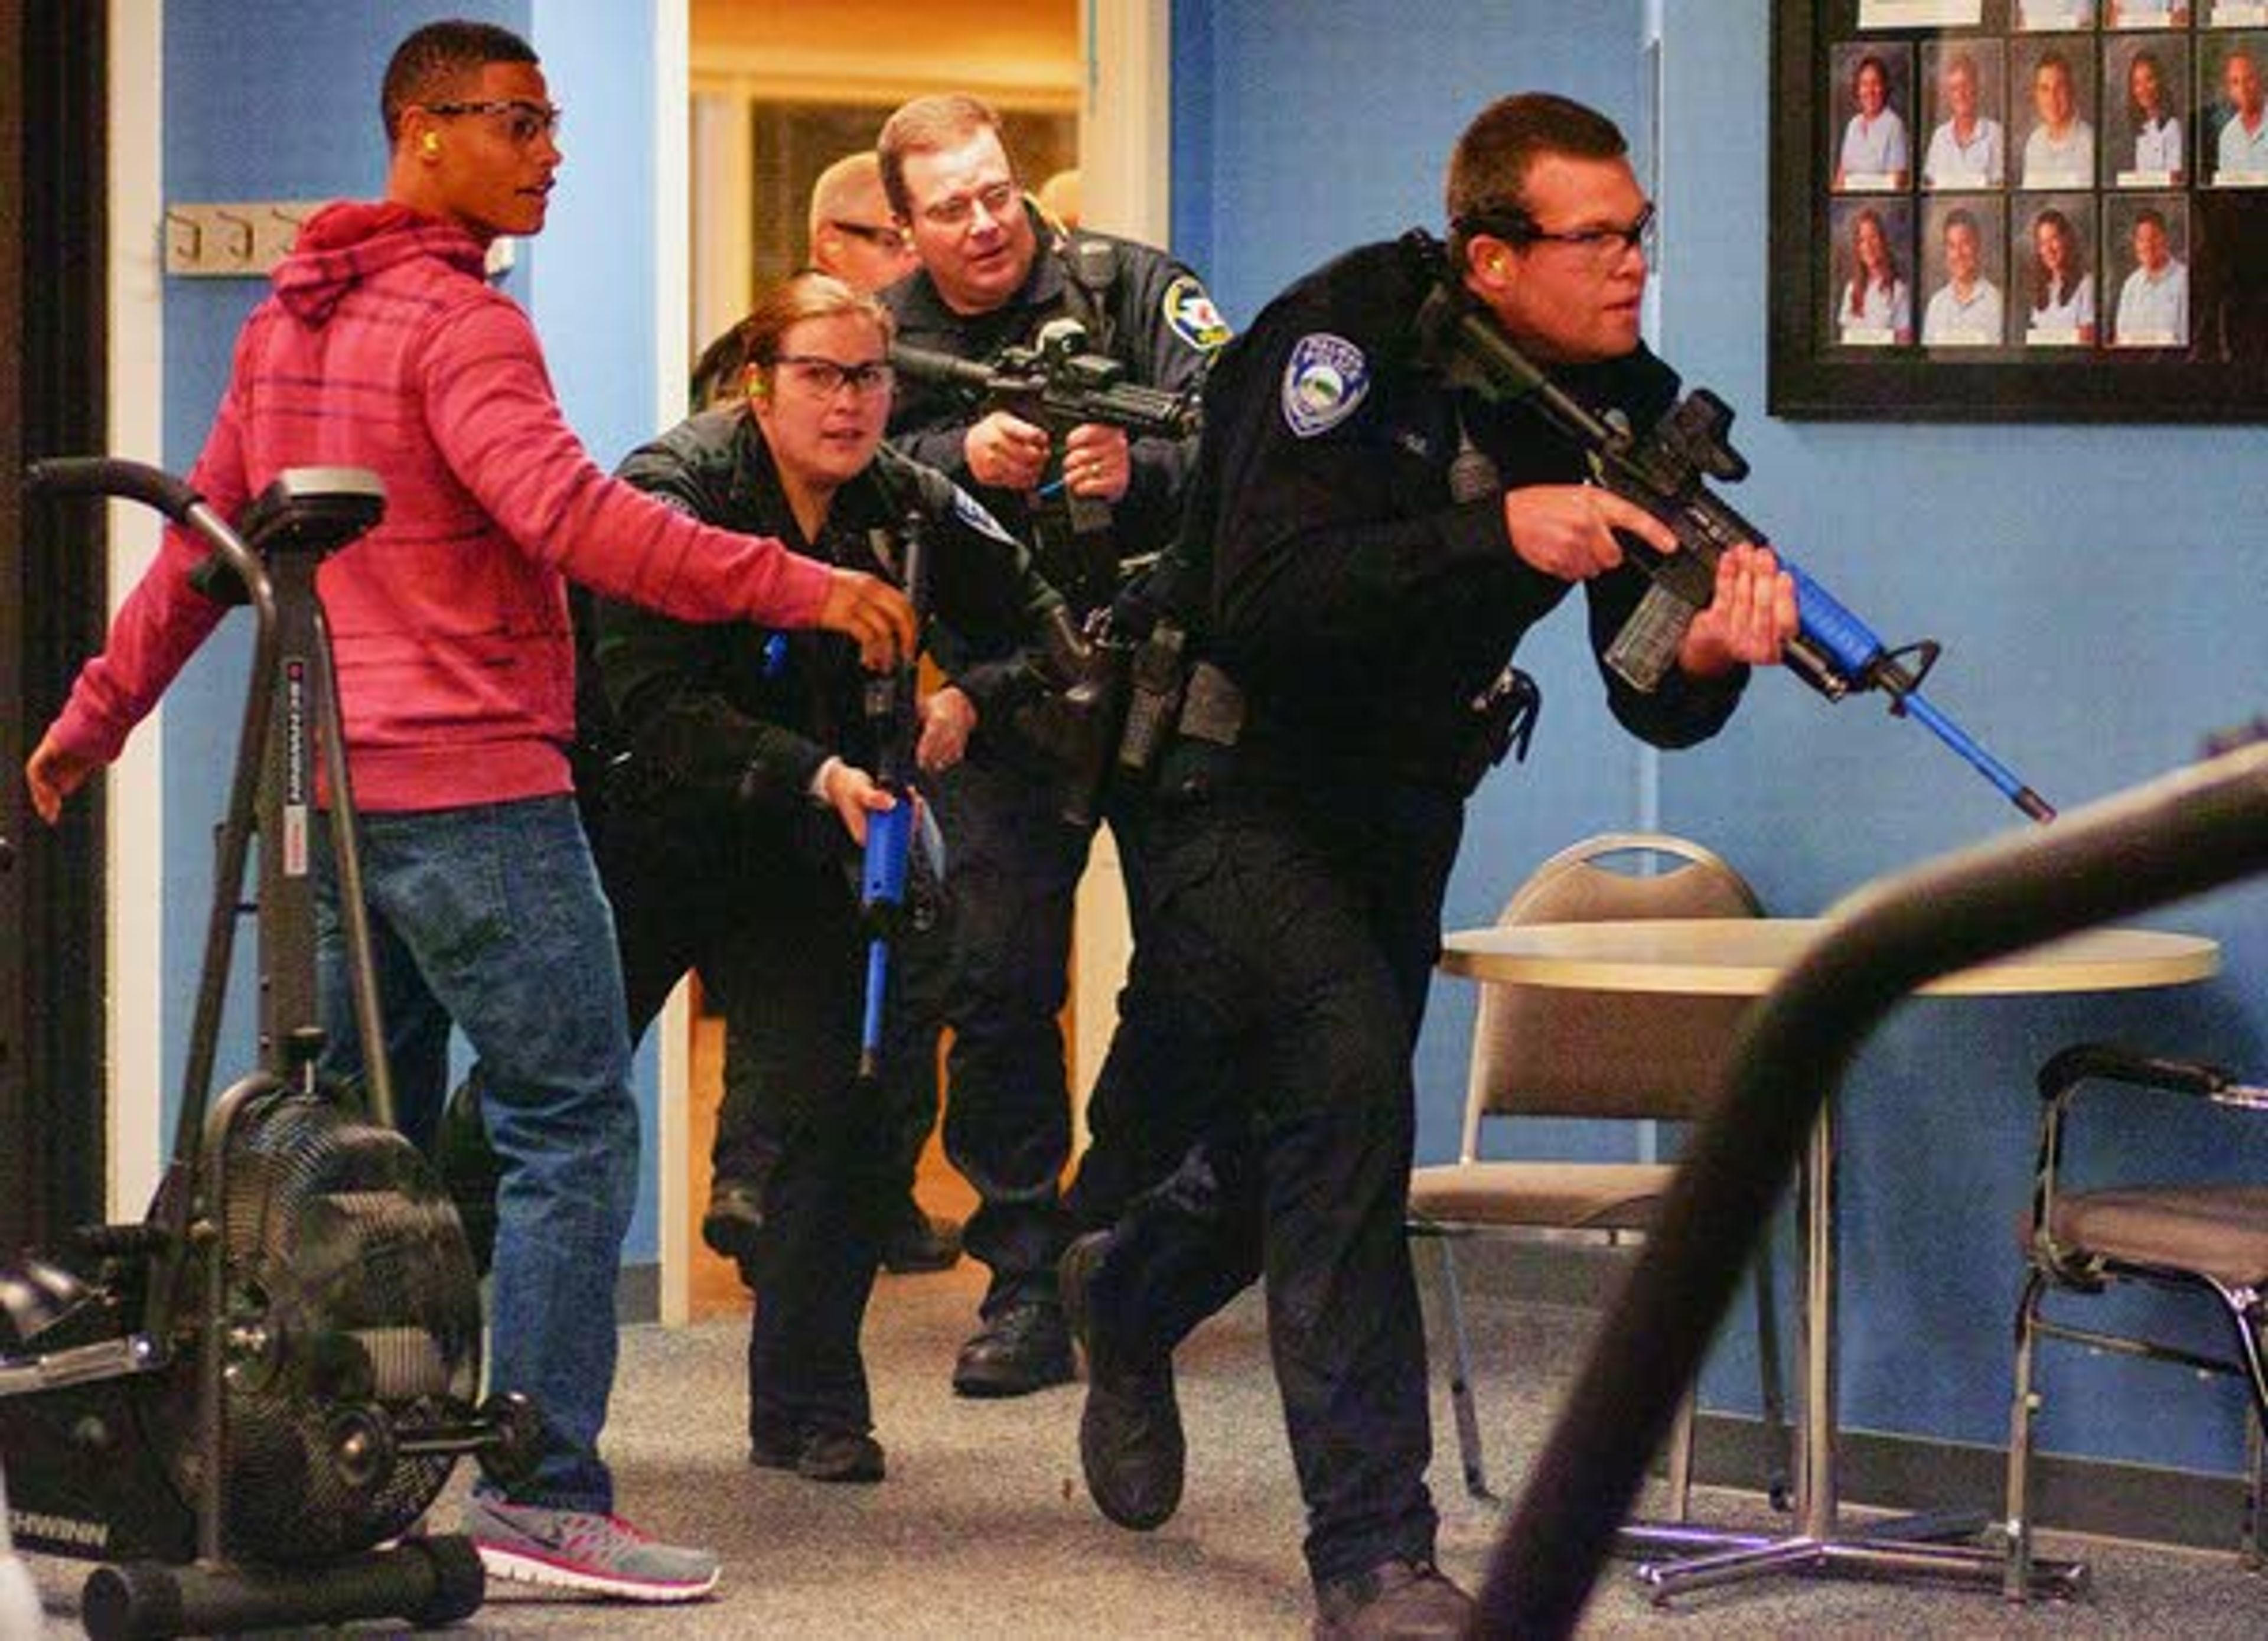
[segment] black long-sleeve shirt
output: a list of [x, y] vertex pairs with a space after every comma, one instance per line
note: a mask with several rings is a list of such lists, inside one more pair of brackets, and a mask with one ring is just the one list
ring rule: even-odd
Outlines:
[[[1474, 729], [1470, 705], [1509, 664], [1525, 632], [1560, 604], [1572, 585], [1527, 565], [1507, 540], [1502, 489], [1583, 480], [1583, 453], [1534, 410], [1452, 388], [1420, 350], [1416, 314], [1436, 279], [1437, 254], [1406, 239], [1353, 251], [1292, 285], [1219, 357], [1205, 391], [1205, 432], [1187, 521], [1187, 553], [1211, 571], [1200, 595], [1206, 649], [1245, 689], [1256, 733], [1316, 759], [1435, 785], [1458, 784]], [[1638, 693], [1601, 664], [1611, 711], [1630, 732], [1659, 747], [1682, 747], [1714, 734], [1737, 703], [1747, 671], [1703, 681], [1674, 670], [1653, 695]], [[1553, 372], [1558, 385], [1598, 412], [1616, 407], [1643, 430], [1675, 401], [1676, 376], [1644, 348], [1622, 360]], [[1602, 656], [1647, 588], [1643, 570], [1628, 563], [1585, 584], [1593, 647]], [[1495, 465], [1499, 483], [1476, 500], [1454, 500], [1448, 476], [1462, 430]]]
[[[900, 579], [902, 531], [909, 511], [923, 519], [934, 623], [928, 633], [948, 679], [970, 695], [982, 722], [1005, 718], [1020, 692], [1032, 687], [1020, 650], [1062, 598], [1033, 570], [1026, 550], [949, 478], [887, 449], [836, 494], [819, 539], [805, 541], [759, 428], [744, 406], [697, 414], [629, 455], [617, 470], [625, 480], [711, 523], [783, 540], [793, 549], [827, 562]], [[771, 634], [743, 622], [707, 625], [677, 622], [630, 604], [601, 600], [593, 607], [592, 653], [608, 710], [637, 761], [680, 791], [746, 800], [757, 811], [780, 812], [806, 802], [811, 780], [829, 754], [872, 769], [875, 748], [862, 708], [865, 676], [850, 639], [821, 630]]]
[[[1080, 231], [1058, 250], [1054, 231], [1034, 213], [1040, 248], [1022, 287], [1003, 305], [982, 314], [959, 314], [946, 304], [927, 272], [920, 270], [882, 293], [898, 326], [897, 340], [910, 348], [990, 364], [1007, 347], [1029, 345], [1048, 321], [1066, 316], [1089, 320], [1090, 349], [1120, 362], [1133, 383], [1177, 394], [1197, 387], [1228, 330], [1196, 274], [1166, 254], [1134, 241]], [[1018, 537], [1030, 541], [1063, 527], [1051, 509], [1035, 509], [1026, 495], [979, 485], [968, 470], [964, 448], [967, 431], [988, 412], [953, 388], [916, 380], [902, 372], [887, 433], [894, 447], [946, 474], [968, 489]], [[1120, 563], [1157, 554], [1174, 534], [1196, 449], [1196, 438], [1131, 436], [1130, 482], [1112, 520], [1113, 543]], [[1074, 287], [1068, 266], [1109, 269], [1108, 283], [1091, 296]], [[1042, 570], [1070, 592], [1068, 578], [1041, 546]], [[1108, 598], [1112, 588], [1090, 589], [1089, 603]]]

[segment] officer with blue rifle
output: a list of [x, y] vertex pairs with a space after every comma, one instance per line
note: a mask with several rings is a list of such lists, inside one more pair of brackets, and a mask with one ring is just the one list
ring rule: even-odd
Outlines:
[[[1750, 666], [1772, 661], [1799, 627], [1795, 587], [1765, 549], [1736, 543], [1718, 558], [1712, 601], [1685, 627], [1665, 675], [1643, 691], [1604, 664], [1614, 640], [1652, 584], [1617, 534], [1669, 554], [1679, 538], [1643, 508], [1590, 482], [1583, 449], [1528, 403], [1474, 392], [1436, 352], [1418, 317], [1442, 285], [1479, 307], [1566, 392], [1643, 430], [1674, 402], [1677, 379], [1638, 339], [1652, 212], [1612, 121], [1564, 98], [1526, 93], [1493, 103], [1462, 135], [1447, 170], [1447, 247], [1422, 234], [1355, 250], [1294, 283], [1219, 356], [1204, 390], [1204, 429], [1171, 598], [1196, 660], [1146, 813], [1152, 916], [1136, 947], [1110, 1061], [1089, 1110], [1095, 1134], [1071, 1201], [1104, 1223], [1065, 1254], [1059, 1291], [1089, 1365], [1079, 1453], [1090, 1494], [1107, 1517], [1136, 1530], [1158, 1527], [1179, 1505], [1186, 1451], [1171, 1370], [1180, 1339], [1264, 1270], [1272, 1357], [1309, 1523], [1305, 1546], [1322, 1637], [1462, 1635], [1472, 1603], [1436, 1566], [1424, 1342], [1403, 1228], [1415, 1122], [1410, 1065], [1468, 794], [1512, 740], [1535, 698], [1510, 662], [1523, 635], [1581, 585], [1609, 710], [1631, 733], [1664, 748], [1704, 740], [1734, 710]], [[1184, 1063], [1219, 1065], [1223, 1076], [1189, 1084], [1159, 1071]]]
[[[859, 1330], [893, 1203], [900, 1198], [880, 1083], [859, 1073], [868, 933], [860, 917], [858, 851], [873, 826], [905, 800], [877, 781], [879, 737], [855, 656], [845, 644], [672, 621], [604, 600], [592, 607], [591, 657], [620, 754], [603, 783], [594, 848], [616, 918], [635, 1026], [643, 1026], [689, 963], [727, 1022], [725, 1093], [713, 1163], [712, 1199], [741, 1198], [736, 1254], [757, 1296], [749, 1354], [751, 1461], [824, 1482], [877, 1482], [884, 1472], [859, 1352]], [[952, 480], [880, 445], [892, 388], [887, 313], [829, 276], [806, 272], [768, 292], [742, 325], [748, 361], [742, 402], [696, 415], [625, 459], [622, 477], [699, 518], [762, 526], [816, 558], [901, 578], [917, 534], [938, 620], [929, 634], [947, 681], [921, 703], [914, 761], [926, 772], [957, 762], [979, 725], [1012, 714], [1019, 695], [1038, 687], [1017, 647], [1062, 605], [1017, 543]]]

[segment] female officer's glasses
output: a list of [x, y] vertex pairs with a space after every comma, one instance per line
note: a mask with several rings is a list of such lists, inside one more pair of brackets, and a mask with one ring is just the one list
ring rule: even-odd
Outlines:
[[886, 359], [851, 364], [813, 355], [782, 355], [773, 362], [792, 380], [815, 397], [830, 399], [847, 386], [860, 398], [889, 392], [894, 381], [893, 367]]
[[544, 137], [556, 137], [564, 112], [557, 106], [520, 99], [449, 102], [423, 105], [426, 112], [436, 116], [495, 115], [505, 118], [507, 136], [517, 145], [527, 148]]

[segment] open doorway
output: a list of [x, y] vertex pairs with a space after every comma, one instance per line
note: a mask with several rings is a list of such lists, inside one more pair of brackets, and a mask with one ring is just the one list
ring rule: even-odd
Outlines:
[[[849, 8], [829, 0], [693, 0], [690, 10], [691, 294], [687, 363], [747, 311], [755, 290], [804, 263], [810, 188], [821, 171], [844, 154], [871, 147], [887, 114], [909, 97], [939, 91], [970, 91], [999, 109], [1019, 171], [1032, 184], [1078, 162], [1085, 54], [1079, 0], [1031, 0], [1008, 7], [965, 0], [873, 0]], [[675, 1196], [688, 1228], [687, 1307], [694, 1317], [744, 1309], [749, 1300], [735, 1269], [703, 1245], [696, 1226], [707, 1203], [708, 1159], [722, 1086], [723, 1024], [698, 1008], [688, 1020], [683, 1190]], [[931, 1211], [965, 1218], [975, 1199], [932, 1142], [916, 1192]]]
[[739, 0], [693, 0], [690, 19], [693, 296], [689, 346], [696, 350], [746, 313], [754, 291], [803, 262], [810, 184], [829, 162], [872, 143], [887, 114], [906, 99], [931, 92], [967, 91], [983, 97], [1003, 114], [1012, 151], [1025, 177], [1034, 183], [1077, 161], [1083, 56], [1079, 0], [1031, 0], [1008, 7], [968, 0], [872, 0], [850, 9], [828, 0], [781, 0], [754, 6]]

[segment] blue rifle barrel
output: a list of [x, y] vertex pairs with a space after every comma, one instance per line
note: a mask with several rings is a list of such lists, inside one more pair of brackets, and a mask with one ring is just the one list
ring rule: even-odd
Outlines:
[[[866, 690], [868, 717], [878, 726], [876, 778], [896, 801], [891, 810], [868, 813], [866, 838], [862, 859], [859, 910], [869, 934], [858, 1075], [870, 1081], [880, 1072], [891, 947], [903, 924], [917, 803], [914, 789], [916, 656], [909, 654], [893, 676], [869, 680]], [[918, 623], [927, 617], [927, 544], [924, 523], [916, 511], [904, 520], [902, 577]]]
[[898, 802], [894, 809], [870, 814], [862, 866], [860, 903], [862, 918], [869, 926], [859, 1075], [870, 1078], [880, 1070], [891, 948], [906, 895], [915, 803], [911, 792], [900, 787], [894, 791]]
[[[1928, 729], [2034, 821], [2052, 820], [2055, 809], [1920, 693], [1917, 681], [1867, 623], [1801, 567], [1774, 548], [1780, 566], [1796, 584], [1800, 634], [1786, 646], [1782, 657], [1795, 673], [1833, 701], [1853, 690], [1878, 688], [1889, 696], [1893, 715], [1911, 717]], [[1683, 555], [1658, 555], [1625, 534], [1620, 539], [1657, 578], [1678, 586], [1668, 568], [1681, 556], [1713, 568], [1728, 529], [1738, 538], [1769, 546], [1765, 537], [1714, 497], [1702, 492], [1709, 528], [1679, 528], [1692, 521], [1653, 496], [1631, 495], [1618, 483], [1612, 488], [1664, 519], [1678, 533], [1686, 550]]]
[[1914, 717], [1972, 767], [2029, 818], [2041, 823], [2053, 820], [2055, 809], [1924, 696], [1912, 678], [1865, 622], [1804, 570], [1783, 558], [1781, 563], [1796, 583], [1802, 633], [1861, 686], [1881, 687], [1890, 698], [1892, 713]]

